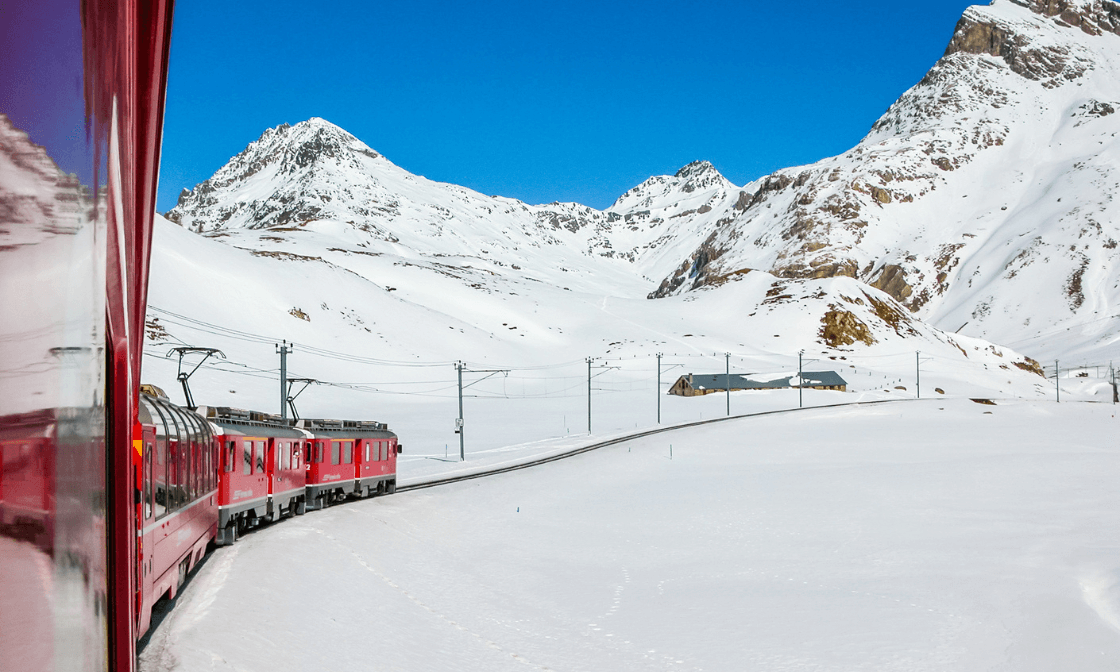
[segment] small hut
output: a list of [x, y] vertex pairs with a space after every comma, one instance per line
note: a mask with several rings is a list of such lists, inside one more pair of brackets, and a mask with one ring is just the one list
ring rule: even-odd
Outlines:
[[801, 385], [794, 384], [797, 374], [765, 380], [749, 377], [756, 374], [709, 374], [689, 374], [682, 376], [673, 384], [668, 393], [680, 396], [699, 396], [724, 391], [788, 389], [793, 388], [842, 391], [846, 391], [846, 381], [834, 371], [806, 371], [801, 374]]

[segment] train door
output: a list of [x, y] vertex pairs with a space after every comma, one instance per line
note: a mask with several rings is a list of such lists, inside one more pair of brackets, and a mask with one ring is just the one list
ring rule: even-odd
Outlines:
[[355, 478], [357, 474], [355, 464], [354, 447], [355, 443], [353, 440], [341, 441], [343, 470], [344, 478]]
[[152, 557], [155, 537], [154, 529], [148, 529], [153, 523], [163, 507], [157, 503], [157, 484], [162, 480], [163, 460], [157, 460], [158, 446], [155, 426], [144, 426], [141, 434], [142, 450], [142, 500], [138, 516], [139, 539], [137, 560], [139, 564], [138, 587], [141, 598], [138, 617], [140, 630], [146, 630], [150, 622], [155, 577]]
[[281, 446], [281, 440], [274, 438], [268, 438], [265, 444], [267, 453], [266, 456], [266, 474], [268, 487], [267, 492], [273, 495], [279, 491], [279, 485], [282, 480], [281, 465], [279, 454]]
[[267, 457], [267, 450], [268, 442], [262, 439], [253, 440], [254, 448], [255, 466], [253, 471], [254, 479], [254, 493], [259, 492], [263, 494], [268, 493], [268, 477], [266, 473], [265, 464]]
[[368, 440], [362, 440], [358, 442], [359, 470], [359, 477], [364, 479], [373, 475], [372, 468], [372, 442]]

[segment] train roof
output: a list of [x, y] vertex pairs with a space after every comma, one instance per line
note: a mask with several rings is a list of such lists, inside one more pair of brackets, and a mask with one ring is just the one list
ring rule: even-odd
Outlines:
[[361, 421], [326, 419], [305, 419], [297, 420], [296, 426], [320, 438], [352, 437], [359, 438], [396, 438], [395, 434], [389, 430], [385, 423], [373, 421]]
[[224, 434], [229, 435], [268, 436], [282, 438], [307, 438], [307, 432], [293, 427], [290, 422], [277, 415], [228, 407], [200, 407], [199, 410], [210, 423], [220, 428]]

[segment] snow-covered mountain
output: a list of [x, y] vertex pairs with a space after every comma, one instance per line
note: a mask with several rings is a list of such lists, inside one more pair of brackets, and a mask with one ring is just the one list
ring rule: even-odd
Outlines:
[[328, 221], [344, 225], [356, 244], [366, 250], [412, 254], [418, 259], [468, 256], [498, 261], [507, 267], [536, 268], [567, 264], [576, 274], [585, 267], [604, 269], [619, 267], [625, 275], [655, 277], [669, 273], [680, 257], [705, 238], [716, 223], [711, 214], [739, 192], [706, 161], [688, 165], [672, 177], [654, 177], [623, 195], [615, 205], [603, 212], [571, 202], [532, 206], [510, 198], [490, 197], [456, 185], [434, 182], [403, 170], [341, 128], [319, 118], [270, 129], [206, 181], [182, 193], [178, 205], [167, 214], [168, 219], [198, 233], [222, 237], [248, 231], [268, 231], [273, 243], [302, 232], [311, 223]]
[[[149, 338], [153, 382], [173, 385], [175, 371], [160, 351], [175, 342], [224, 347], [258, 379], [238, 381], [232, 368], [200, 388], [210, 404], [252, 405], [274, 397], [268, 374], [274, 354], [258, 345], [283, 338], [344, 355], [344, 364], [306, 361], [300, 374], [328, 381], [378, 380], [406, 386], [388, 367], [414, 362], [443, 367], [398, 401], [418, 405], [427, 385], [445, 395], [450, 362], [458, 360], [528, 370], [546, 363], [581, 368], [587, 356], [634, 362], [628, 390], [653, 389], [647, 370], [657, 352], [676, 358], [672, 367], [720, 371], [728, 351], [738, 371], [790, 371], [799, 351], [855, 377], [849, 388], [863, 395], [897, 395], [917, 364], [949, 394], [1031, 396], [1052, 394], [1033, 357], [1101, 358], [1119, 331], [1110, 314], [1120, 299], [1112, 200], [1117, 184], [1120, 83], [1120, 4], [1087, 0], [1041, 4], [998, 0], [966, 11], [943, 58], [877, 122], [864, 140], [849, 152], [737, 187], [706, 162], [690, 163], [671, 176], [650, 177], [603, 211], [572, 203], [533, 205], [411, 175], [345, 131], [321, 119], [270, 129], [207, 181], [186, 192], [156, 232]], [[548, 399], [550, 383], [524, 379], [522, 392]], [[352, 398], [320, 392], [326, 409], [346, 409]], [[410, 431], [420, 437], [429, 429], [421, 419]], [[486, 394], [509, 397], [504, 385]]]
[[652, 296], [662, 297], [718, 284], [744, 269], [762, 269], [784, 278], [854, 277], [889, 293], [919, 317], [942, 328], [1013, 344], [1046, 356], [1079, 352], [1097, 353], [1117, 339], [1120, 274], [1120, 212], [1117, 208], [1120, 114], [1120, 4], [1107, 0], [995, 0], [990, 6], [967, 9], [942, 59], [883, 115], [866, 138], [850, 151], [811, 165], [782, 170], [746, 186], [734, 204], [718, 213], [719, 226], [662, 281]]
[[1120, 229], [1113, 221], [1117, 177], [1120, 92], [1120, 5], [1110, 0], [995, 0], [990, 6], [967, 9], [942, 59], [889, 109], [860, 144], [844, 154], [808, 166], [785, 169], [740, 188], [727, 181], [707, 162], [690, 163], [675, 175], [649, 178], [602, 211], [572, 203], [532, 205], [426, 179], [406, 172], [345, 131], [321, 119], [270, 129], [207, 181], [184, 193], [167, 217], [189, 229], [250, 248], [297, 246], [303, 235], [330, 222], [351, 252], [394, 253], [435, 270], [472, 265], [481, 273], [543, 281], [542, 269], [563, 268], [568, 286], [656, 298], [715, 287], [756, 269], [788, 280], [848, 276], [887, 292], [921, 319], [941, 328], [1014, 345], [1044, 356], [1098, 355], [1120, 335], [1117, 251]]

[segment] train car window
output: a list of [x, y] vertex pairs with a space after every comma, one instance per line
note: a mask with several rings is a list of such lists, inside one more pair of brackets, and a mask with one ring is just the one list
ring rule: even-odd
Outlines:
[[281, 443], [277, 446], [279, 461], [279, 470], [286, 470], [290, 467], [288, 463], [289, 455], [288, 445], [285, 443]]
[[229, 439], [226, 443], [226, 461], [224, 467], [224, 472], [231, 472], [235, 463], [235, 441]]
[[331, 441], [331, 464], [336, 465], [340, 464], [340, 441]]
[[300, 465], [300, 442], [296, 442], [292, 444], [292, 469], [299, 469]]
[[348, 464], [353, 464], [353, 441], [346, 441], [342, 443], [343, 455], [343, 463]]
[[153, 513], [152, 494], [153, 444], [149, 442], [144, 443], [143, 474], [143, 498], [145, 514], [145, 519], [150, 519]]
[[265, 469], [264, 463], [265, 453], [265, 441], [256, 441], [256, 458], [257, 462], [256, 469], [256, 474], [264, 473]]
[[242, 471], [243, 475], [250, 475], [252, 472], [252, 441], [242, 441], [243, 465], [243, 469]]
[[388, 453], [388, 449], [389, 445], [388, 441], [379, 442], [381, 446], [381, 461], [387, 461], [389, 458]]
[[174, 424], [168, 424], [165, 410], [158, 404], [151, 404], [150, 409], [156, 411], [152, 416], [156, 429], [156, 457], [153, 472], [153, 476], [155, 491], [155, 510], [157, 520], [169, 512], [173, 504], [172, 489], [172, 481], [174, 466], [174, 447], [172, 443], [174, 432]]
[[371, 461], [371, 456], [370, 441], [365, 441], [367, 442], [363, 442], [364, 448], [364, 461], [367, 463]]
[[193, 501], [200, 496], [201, 452], [202, 454], [202, 447], [198, 435], [192, 432], [189, 444], [188, 460], [189, 462], [189, 478], [187, 502]]
[[160, 437], [159, 425], [157, 423], [157, 439], [155, 443], [155, 451], [153, 469], [153, 495], [155, 514], [157, 519], [166, 514], [166, 484], [167, 444], [166, 438]]

